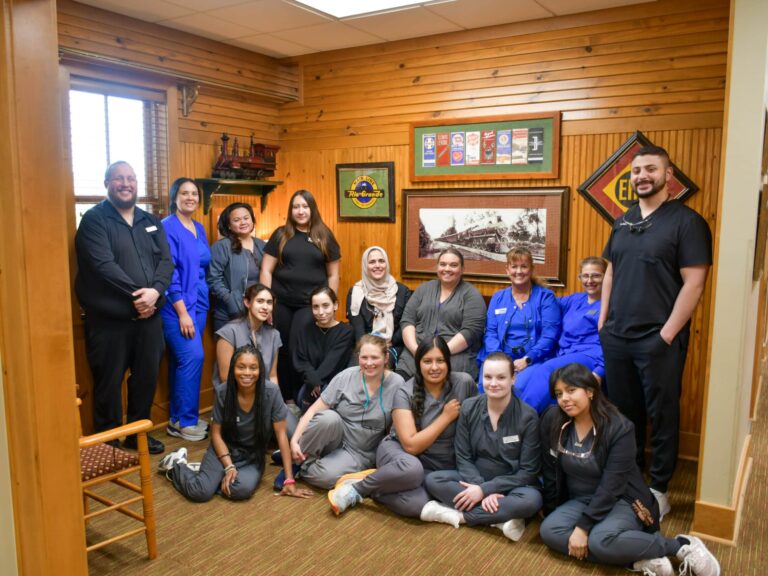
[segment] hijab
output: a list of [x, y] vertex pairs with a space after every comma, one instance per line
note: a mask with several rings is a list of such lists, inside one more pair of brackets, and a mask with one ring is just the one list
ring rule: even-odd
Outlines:
[[[390, 273], [390, 266], [388, 256], [384, 249], [378, 246], [371, 246], [362, 254], [362, 279], [353, 285], [350, 303], [350, 311], [353, 316], [359, 315], [364, 299], [373, 315], [372, 333], [377, 333], [387, 340], [391, 340], [394, 333], [394, 317], [393, 312], [395, 305], [398, 288], [397, 282]], [[369, 275], [367, 262], [371, 251], [380, 251], [386, 263], [385, 275], [381, 280], [375, 280]]]

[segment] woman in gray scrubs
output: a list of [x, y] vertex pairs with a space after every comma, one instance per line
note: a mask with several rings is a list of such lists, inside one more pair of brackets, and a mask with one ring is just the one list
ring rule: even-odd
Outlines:
[[462, 406], [455, 439], [457, 470], [433, 472], [426, 477], [426, 489], [439, 501], [432, 501], [422, 510], [421, 520], [448, 523], [457, 528], [464, 523], [470, 526], [487, 525], [499, 528], [506, 537], [514, 541], [521, 539], [525, 526], [525, 519], [537, 513], [542, 505], [538, 476], [540, 468], [539, 423], [535, 410], [517, 398], [512, 391], [514, 372], [512, 360], [503, 352], [495, 352], [488, 356], [483, 366], [483, 382], [485, 394], [467, 400]]
[[439, 253], [437, 264], [437, 279], [429, 281], [418, 287], [408, 301], [400, 321], [404, 346], [395, 370], [406, 379], [412, 378], [417, 372], [414, 356], [419, 343], [436, 335], [445, 339], [451, 352], [451, 366], [454, 371], [469, 373], [474, 379], [477, 375], [476, 354], [482, 342], [486, 320], [486, 305], [478, 290], [470, 283], [463, 281], [464, 258], [456, 248], [448, 248]]
[[719, 564], [700, 539], [689, 535], [679, 535], [675, 538], [667, 538], [659, 531], [659, 509], [657, 501], [646, 484], [635, 458], [636, 446], [633, 424], [603, 396], [600, 385], [591, 370], [582, 364], [572, 363], [556, 370], [550, 378], [550, 390], [559, 407], [551, 407], [542, 418], [541, 428], [544, 487], [544, 510], [547, 515], [541, 525], [540, 534], [544, 543], [552, 549], [580, 560], [617, 565], [655, 576], [671, 576], [675, 573], [668, 556], [675, 556], [681, 561], [680, 574], [716, 576], [720, 573]]
[[294, 462], [301, 464], [300, 475], [308, 484], [327, 489], [331, 489], [341, 475], [374, 467], [377, 446], [388, 432], [392, 421], [392, 410], [395, 393], [405, 384], [399, 375], [386, 369], [388, 360], [387, 341], [379, 336], [365, 335], [358, 342], [356, 350], [360, 366], [345, 369], [332, 379], [325, 389], [300, 420], [290, 444]]
[[450, 371], [451, 353], [443, 337], [436, 336], [419, 344], [414, 358], [419, 370], [414, 378], [410, 380], [396, 393], [393, 406], [393, 422], [396, 433], [384, 439], [379, 445], [376, 456], [376, 470], [343, 475], [328, 496], [332, 508], [337, 515], [369, 496], [399, 515], [418, 518], [430, 498], [423, 485], [425, 472], [455, 469], [454, 436], [461, 403], [467, 398], [477, 395], [477, 384], [468, 374]]

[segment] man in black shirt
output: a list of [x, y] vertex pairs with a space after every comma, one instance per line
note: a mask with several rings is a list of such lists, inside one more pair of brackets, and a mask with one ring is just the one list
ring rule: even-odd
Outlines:
[[639, 465], [643, 465], [647, 418], [651, 420], [651, 488], [659, 503], [662, 518], [670, 510], [666, 491], [677, 461], [679, 426], [679, 402], [682, 378], [689, 338], [690, 318], [701, 296], [712, 259], [712, 239], [708, 224], [701, 216], [680, 202], [670, 198], [667, 181], [674, 173], [667, 152], [661, 147], [648, 146], [639, 150], [633, 158], [630, 181], [639, 201], [615, 222], [603, 255], [609, 262], [603, 283], [600, 322], [600, 336], [604, 354], [608, 396], [635, 425]]
[[[130, 372], [127, 384], [128, 395], [127, 422], [149, 418], [164, 344], [161, 319], [158, 312], [164, 301], [164, 294], [171, 280], [173, 265], [164, 231], [159, 219], [135, 206], [137, 195], [137, 180], [133, 169], [127, 162], [115, 162], [106, 169], [104, 185], [107, 189], [107, 198], [84, 214], [75, 238], [78, 266], [75, 290], [84, 313], [87, 358], [93, 375], [94, 427], [97, 432], [120, 426], [122, 422], [121, 384], [127, 368]], [[150, 452], [154, 454], [164, 452], [163, 442], [149, 437]], [[125, 447], [136, 448], [136, 435], [126, 438]]]

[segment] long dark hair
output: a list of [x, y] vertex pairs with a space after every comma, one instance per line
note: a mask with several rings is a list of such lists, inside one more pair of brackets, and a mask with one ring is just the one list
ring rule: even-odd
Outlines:
[[231, 213], [235, 210], [242, 208], [247, 210], [255, 226], [256, 222], [253, 209], [250, 204], [241, 202], [234, 202], [227, 206], [220, 215], [217, 223], [217, 227], [219, 232], [222, 237], [226, 237], [230, 240], [232, 252], [239, 254], [242, 250], [242, 245], [240, 239], [231, 230], [229, 226]]
[[[269, 287], [261, 283], [256, 283], [247, 287], [242, 299], [252, 301], [261, 291], [267, 291], [273, 299], [273, 316], [274, 316], [276, 304], [276, 297], [274, 291]], [[241, 318], [245, 318], [249, 316], [249, 307], [245, 307], [243, 312], [238, 316]]]
[[[550, 375], [549, 388], [551, 397], [555, 399], [555, 386], [560, 381], [567, 385], [584, 389], [592, 393], [590, 404], [590, 414], [596, 431], [594, 442], [594, 447], [598, 443], [608, 422], [621, 417], [617, 408], [605, 397], [597, 380], [592, 372], [585, 365], [578, 363], [570, 363], [556, 370]], [[550, 432], [552, 446], [556, 445], [561, 428], [570, 418], [558, 405], [559, 417], [555, 419], [556, 423]]]
[[196, 187], [198, 194], [198, 199], [200, 202], [201, 196], [201, 192], [199, 186], [193, 179], [186, 177], [180, 177], [173, 182], [169, 190], [169, 209], [172, 214], [176, 213], [178, 209], [177, 202], [177, 197], [180, 187], [185, 183], [190, 182]]
[[278, 260], [279, 264], [283, 263], [282, 256], [284, 248], [288, 241], [296, 235], [297, 229], [292, 218], [292, 208], [293, 202], [297, 196], [301, 196], [306, 202], [310, 211], [309, 229], [307, 233], [309, 238], [321, 251], [326, 261], [329, 259], [330, 252], [330, 244], [333, 234], [323, 221], [318, 208], [316, 200], [310, 191], [302, 189], [297, 191], [291, 196], [288, 207], [288, 212], [285, 225], [282, 228], [282, 232], [278, 244]]
[[431, 339], [422, 341], [418, 346], [414, 356], [416, 371], [414, 375], [413, 390], [411, 404], [411, 408], [417, 429], [420, 429], [420, 420], [423, 414], [425, 397], [426, 392], [420, 363], [423, 357], [429, 352], [435, 349], [439, 350], [445, 360], [447, 367], [446, 382], [451, 375], [451, 352], [445, 340], [441, 336], [437, 335]]
[[257, 359], [259, 367], [259, 375], [256, 385], [254, 402], [251, 411], [255, 417], [255, 430], [253, 442], [253, 450], [257, 458], [263, 458], [270, 435], [271, 421], [260, 422], [264, 402], [266, 374], [263, 358], [260, 352], [256, 347], [249, 343], [236, 349], [231, 360], [227, 378], [222, 427], [222, 436], [225, 442], [242, 442], [237, 430], [238, 408], [238, 385], [234, 372], [237, 361], [242, 355], [249, 354], [254, 355]]

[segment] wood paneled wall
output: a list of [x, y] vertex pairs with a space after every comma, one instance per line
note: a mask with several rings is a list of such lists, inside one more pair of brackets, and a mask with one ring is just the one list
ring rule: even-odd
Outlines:
[[[687, 203], [704, 216], [715, 231], [718, 201], [718, 171], [723, 112], [729, 14], [727, 0], [663, 1], [573, 16], [450, 34], [296, 58], [304, 76], [302, 101], [281, 106], [279, 178], [286, 182], [270, 197], [270, 209], [261, 219], [259, 229], [267, 233], [285, 219], [289, 194], [302, 187], [314, 192], [326, 221], [334, 230], [343, 250], [341, 292], [359, 278], [361, 253], [368, 245], [380, 244], [388, 251], [395, 275], [401, 274], [402, 188], [515, 187], [562, 185], [571, 187], [567, 249], [567, 286], [559, 294], [578, 290], [577, 263], [584, 256], [601, 253], [611, 227], [578, 193], [575, 189], [636, 130], [641, 130], [654, 142], [667, 148], [674, 161], [701, 189]], [[409, 122], [424, 120], [549, 111], [562, 111], [561, 167], [559, 179], [413, 184], [407, 179]], [[395, 161], [398, 219], [396, 224], [336, 224], [335, 165], [342, 162]], [[697, 454], [709, 330], [710, 284], [693, 319], [693, 334], [685, 377], [682, 416], [682, 449], [685, 454]], [[489, 295], [503, 286], [499, 284], [480, 284], [481, 293]]]
[[[576, 263], [585, 255], [601, 253], [610, 227], [575, 190], [634, 130], [642, 130], [653, 142], [667, 147], [678, 166], [699, 185], [700, 191], [687, 202], [716, 229], [719, 154], [722, 129], [728, 26], [728, 0], [660, 0], [653, 3], [299, 57], [282, 61], [282, 66], [299, 68], [303, 90], [299, 101], [280, 105], [230, 91], [204, 87], [188, 119], [178, 115], [174, 130], [176, 176], [206, 177], [216, 156], [218, 136], [224, 130], [245, 138], [253, 131], [261, 141], [280, 144], [277, 179], [285, 181], [269, 197], [267, 210], [260, 215], [256, 199], [243, 196], [214, 197], [212, 213], [201, 217], [212, 241], [216, 238], [214, 217], [231, 201], [253, 201], [257, 214], [257, 233], [264, 238], [285, 221], [288, 199], [294, 190], [305, 187], [315, 194], [326, 223], [333, 229], [342, 248], [341, 292], [359, 278], [361, 253], [369, 244], [380, 244], [389, 252], [394, 274], [401, 275], [402, 188], [515, 187], [562, 185], [571, 187], [567, 249], [567, 284], [560, 294], [578, 290]], [[560, 179], [447, 183], [411, 185], [407, 176], [410, 121], [549, 111], [563, 112]], [[398, 221], [393, 224], [342, 224], [335, 222], [335, 165], [342, 162], [395, 161]], [[692, 340], [684, 384], [682, 426], [682, 452], [697, 454], [709, 330], [710, 285], [694, 315]], [[73, 18], [89, 19], [66, 4], [62, 20], [73, 28], [59, 29], [61, 42], [79, 42]], [[140, 44], [148, 44], [155, 27], [133, 21], [126, 27]], [[161, 420], [166, 385], [161, 383], [156, 420]], [[488, 296], [503, 285], [481, 284], [480, 290]], [[203, 390], [201, 404], [210, 403], [210, 390]], [[203, 383], [209, 382], [210, 366], [207, 361]], [[228, 49], [217, 45], [219, 55], [229, 57]], [[208, 357], [213, 355], [211, 338], [206, 341]]]
[[180, 78], [194, 79], [207, 83], [259, 95], [272, 102], [289, 102], [298, 98], [298, 80], [295, 67], [289, 64], [281, 65], [274, 58], [202, 38], [166, 27], [152, 24], [67, 0], [59, 0], [57, 5], [59, 48], [69, 55], [80, 55], [86, 58], [96, 57], [103, 61], [138, 69], [146, 69]]

